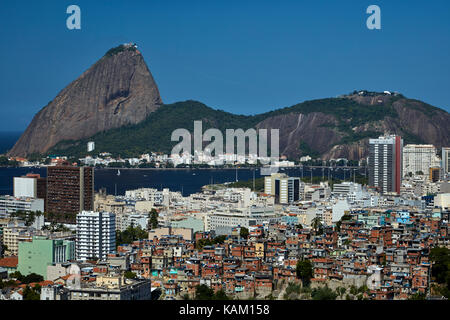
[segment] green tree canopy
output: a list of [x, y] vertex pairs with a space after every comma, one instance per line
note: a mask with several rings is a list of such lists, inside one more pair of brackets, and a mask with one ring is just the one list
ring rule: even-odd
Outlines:
[[152, 208], [149, 214], [149, 229], [156, 229], [158, 226], [158, 213], [156, 209]]
[[136, 273], [134, 272], [128, 271], [124, 273], [125, 278], [130, 279], [135, 279], [136, 277]]
[[335, 300], [338, 295], [337, 293], [327, 286], [323, 286], [325, 287], [317, 288], [313, 289], [311, 293], [311, 296], [313, 300]]
[[450, 299], [450, 249], [443, 247], [436, 247], [430, 250], [430, 258], [433, 263], [431, 272], [433, 276], [438, 284], [442, 285], [441, 294]]
[[249, 234], [249, 230], [247, 228], [243, 227], [241, 227], [240, 230], [240, 237], [245, 238], [243, 239], [247, 239]]
[[215, 294], [213, 289], [209, 288], [207, 285], [203, 284], [201, 285], [196, 286], [196, 289], [195, 300], [230, 300], [230, 299], [225, 293], [223, 290], [219, 290]]
[[134, 241], [142, 239], [148, 239], [148, 232], [144, 230], [139, 226], [136, 227], [130, 226], [125, 230], [123, 231], [122, 232], [118, 230], [116, 232], [116, 246], [123, 244], [130, 244]]
[[313, 268], [312, 264], [310, 260], [302, 260], [297, 262], [296, 269], [296, 274], [298, 278], [302, 280], [303, 286], [309, 286], [311, 278], [313, 277]]

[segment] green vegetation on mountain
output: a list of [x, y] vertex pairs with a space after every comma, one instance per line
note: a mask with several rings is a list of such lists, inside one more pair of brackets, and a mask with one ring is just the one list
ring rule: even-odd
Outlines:
[[[389, 96], [381, 94], [376, 95], [367, 92], [366, 95], [356, 95], [307, 101], [293, 106], [257, 115], [238, 115], [210, 108], [202, 103], [191, 100], [161, 106], [140, 123], [128, 125], [98, 133], [86, 139], [61, 141], [48, 151], [48, 155], [65, 155], [77, 158], [88, 155], [86, 145], [88, 141], [95, 141], [96, 149], [89, 154], [94, 155], [104, 152], [109, 152], [115, 157], [132, 157], [151, 152], [160, 152], [168, 154], [179, 141], [170, 141], [173, 130], [181, 128], [186, 129], [193, 135], [194, 121], [201, 120], [203, 133], [210, 128], [216, 128], [222, 131], [224, 139], [226, 129], [275, 128], [280, 129], [280, 147], [290, 159], [294, 159], [301, 155], [308, 155], [317, 158], [330, 151], [333, 146], [350, 146], [354, 149], [342, 149], [336, 154], [330, 155], [337, 158], [349, 156], [352, 160], [351, 154], [368, 154], [364, 141], [361, 151], [355, 151], [354, 143], [377, 137], [386, 131], [402, 135], [405, 143], [433, 143], [437, 134], [444, 145], [450, 139], [447, 128], [441, 126], [449, 116], [445, 111], [414, 100], [408, 100], [401, 95]], [[404, 124], [415, 120], [406, 118], [408, 114], [405, 109], [415, 112], [420, 111], [421, 127], [426, 120], [426, 130], [417, 131], [414, 127]], [[297, 116], [300, 112], [304, 116], [305, 127], [314, 120], [314, 126], [298, 129]]]
[[203, 132], [209, 128], [217, 128], [223, 132], [228, 128], [241, 128], [245, 130], [254, 126], [261, 120], [260, 116], [252, 116], [236, 115], [220, 110], [214, 110], [199, 102], [189, 100], [169, 105], [163, 105], [149, 116], [146, 120], [136, 125], [129, 125], [99, 133], [87, 139], [75, 141], [62, 141], [50, 150], [48, 154], [64, 154], [70, 156], [79, 156], [86, 155], [86, 145], [88, 141], [95, 141], [96, 146], [95, 153], [108, 152], [115, 156], [130, 157], [154, 151], [169, 153], [178, 141], [171, 142], [171, 135], [174, 130], [180, 128], [184, 128], [193, 133], [194, 125], [194, 121], [198, 120], [202, 120], [202, 126]]
[[303, 154], [308, 155], [312, 158], [315, 159], [320, 157], [320, 153], [312, 148], [304, 141], [300, 141], [299, 149], [301, 150]]
[[333, 115], [339, 122], [340, 129], [346, 129], [364, 124], [368, 122], [380, 120], [384, 119], [387, 116], [396, 117], [397, 115], [396, 111], [392, 107], [393, 102], [399, 98], [393, 97], [390, 103], [374, 106], [361, 104], [353, 100], [345, 98], [331, 98], [312, 100], [303, 102], [290, 107], [280, 109], [266, 113], [266, 117], [289, 113], [299, 113], [306, 114], [314, 112], [320, 112]]
[[136, 51], [136, 47], [134, 45], [128, 46], [122, 44], [116, 47], [112, 48], [106, 52], [105, 56], [108, 57], [114, 56], [115, 55], [121, 52], [126, 51]]

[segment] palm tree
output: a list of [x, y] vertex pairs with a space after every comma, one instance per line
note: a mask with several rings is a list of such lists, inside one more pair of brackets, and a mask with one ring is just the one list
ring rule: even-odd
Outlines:
[[322, 227], [322, 223], [319, 217], [314, 217], [316, 218], [312, 219], [312, 223], [311, 224], [313, 228], [315, 231], [316, 233], [318, 229]]

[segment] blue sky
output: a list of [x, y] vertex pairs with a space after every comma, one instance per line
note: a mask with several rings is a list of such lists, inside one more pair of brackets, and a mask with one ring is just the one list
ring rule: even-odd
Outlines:
[[[235, 113], [254, 114], [292, 105], [305, 100], [335, 96], [358, 89], [398, 91], [411, 98], [416, 98], [450, 111], [450, 1], [379, 0], [255, 1], [187, 1], [118, 1], [45, 0], [41, 1], [2, 1], [0, 5], [0, 33], [2, 41], [0, 53], [0, 131], [24, 130], [34, 115], [66, 86], [94, 63], [110, 48], [125, 42], [136, 42], [158, 84], [163, 101], [167, 103], [190, 99], [199, 100], [212, 107]], [[370, 30], [366, 29], [366, 8], [372, 4], [380, 5], [382, 30]], [[71, 3], [81, 7], [81, 30], [67, 30], [66, 25], [66, 9]]]

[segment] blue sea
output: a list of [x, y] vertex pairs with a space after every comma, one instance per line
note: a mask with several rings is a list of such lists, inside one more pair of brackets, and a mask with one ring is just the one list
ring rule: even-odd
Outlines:
[[[237, 170], [233, 169], [120, 169], [120, 176], [117, 169], [95, 169], [95, 190], [97, 191], [101, 188], [106, 188], [108, 194], [124, 195], [126, 190], [146, 187], [159, 189], [168, 188], [172, 191], [178, 191], [182, 192], [184, 196], [201, 191], [202, 186], [212, 183], [221, 183], [239, 181], [250, 181], [255, 173], [255, 178], [261, 177], [260, 170], [258, 169], [241, 168]], [[12, 168], [0, 167], [0, 194], [13, 194], [13, 177], [25, 175], [28, 173], [39, 173], [42, 177], [46, 177], [46, 168]], [[309, 177], [311, 174], [311, 169], [304, 167], [303, 171], [299, 168], [285, 168], [282, 172], [293, 177]], [[330, 173], [332, 177], [343, 179], [344, 171], [341, 167], [341, 169], [332, 169]], [[328, 176], [328, 168], [323, 170], [315, 168], [312, 172], [312, 176]], [[348, 171], [345, 177], [349, 177]]]

